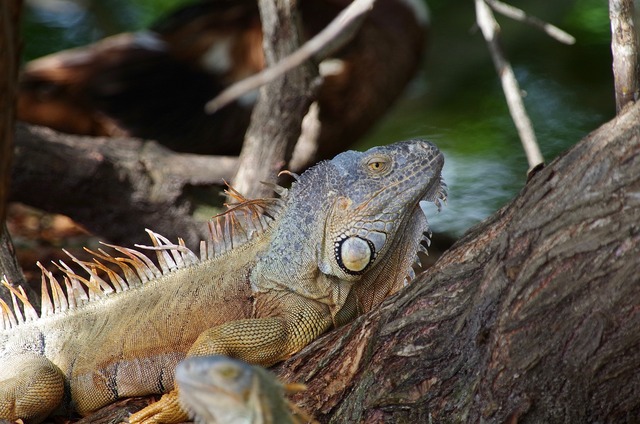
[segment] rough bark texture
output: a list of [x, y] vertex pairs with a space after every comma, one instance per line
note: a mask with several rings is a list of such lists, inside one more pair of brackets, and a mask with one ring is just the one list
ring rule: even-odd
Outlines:
[[[250, 125], [247, 131], [240, 158], [239, 170], [233, 181], [234, 187], [248, 198], [257, 198], [267, 196], [272, 192], [269, 187], [259, 184], [260, 181], [275, 182], [274, 176], [291, 158], [293, 149], [301, 131], [301, 122], [311, 102], [311, 85], [314, 75], [310, 66], [300, 66], [260, 89], [259, 99], [253, 111]], [[264, 36], [263, 47], [267, 66], [271, 66], [279, 60], [296, 50], [299, 46], [299, 19], [294, 1], [282, 0], [261, 0], [259, 4]]]
[[13, 146], [13, 136], [16, 106], [18, 71], [20, 58], [19, 31], [20, 13], [22, 4], [21, 0], [4, 0], [0, 6], [0, 222], [4, 222], [6, 217], [6, 202], [8, 190]]
[[129, 139], [103, 138], [63, 135], [47, 128], [21, 124], [17, 126], [16, 146], [10, 200], [23, 202], [46, 211], [65, 214], [95, 233], [112, 242], [129, 246], [139, 242], [148, 243], [143, 229], [149, 228], [175, 240], [181, 236], [190, 247], [196, 247], [205, 234], [206, 225], [193, 219], [193, 203], [189, 195], [190, 188], [220, 185], [223, 179], [229, 179], [237, 168], [237, 158], [175, 153], [152, 141]]
[[640, 107], [636, 106], [599, 129], [533, 177], [516, 199], [471, 231], [413, 284], [355, 323], [327, 335], [276, 369], [285, 380], [307, 383], [310, 389], [295, 396], [298, 404], [322, 422], [410, 423], [421, 422], [521, 423], [636, 422], [640, 421], [640, 226]]

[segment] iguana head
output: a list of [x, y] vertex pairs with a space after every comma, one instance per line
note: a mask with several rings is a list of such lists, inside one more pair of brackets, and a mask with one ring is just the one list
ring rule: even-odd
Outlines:
[[[440, 175], [445, 160], [440, 151], [431, 143], [421, 140], [412, 140], [374, 148], [364, 152], [347, 151], [330, 160], [334, 195], [329, 199], [331, 206], [326, 217], [318, 267], [324, 274], [333, 275], [343, 280], [356, 281], [378, 262], [383, 261], [391, 247], [402, 237], [411, 236], [405, 233], [408, 223], [413, 219], [422, 220], [424, 216], [418, 203], [422, 200], [438, 202], [445, 197]], [[427, 229], [425, 220], [423, 231]]]
[[357, 300], [366, 311], [391, 292], [401, 287], [412, 266], [428, 225], [419, 203], [424, 200], [439, 203], [447, 196], [440, 176], [445, 158], [431, 142], [416, 139], [373, 148], [364, 152], [349, 151], [320, 163], [303, 174], [285, 196], [282, 214], [278, 218], [270, 247], [258, 264], [253, 280], [255, 291], [287, 290], [328, 305], [334, 314], [341, 309], [352, 289], [372, 292]]

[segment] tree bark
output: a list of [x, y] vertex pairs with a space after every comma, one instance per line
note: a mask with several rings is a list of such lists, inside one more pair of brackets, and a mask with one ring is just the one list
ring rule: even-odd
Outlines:
[[308, 390], [295, 396], [297, 403], [321, 422], [411, 423], [420, 422], [482, 422], [517, 423], [638, 422], [640, 418], [640, 229], [640, 108], [637, 104], [627, 112], [597, 130], [532, 178], [516, 199], [471, 231], [415, 282], [373, 312], [324, 337], [275, 369], [284, 380], [307, 383]]
[[19, 29], [20, 15], [22, 4], [20, 0], [5, 0], [0, 5], [0, 137], [0, 222], [4, 222], [6, 217], [6, 200], [8, 196], [9, 181], [13, 146], [13, 137], [16, 107], [18, 72], [20, 57]]
[[17, 128], [17, 141], [13, 175], [11, 200], [20, 201], [48, 212], [65, 214], [91, 231], [114, 243], [126, 245], [148, 241], [143, 229], [149, 228], [175, 240], [181, 236], [190, 247], [195, 248], [206, 235], [207, 226], [192, 216], [194, 205], [189, 192], [194, 187], [218, 187], [237, 170], [237, 158], [175, 153], [152, 141], [99, 137], [87, 137], [61, 134], [47, 128], [20, 124]]
[[613, 65], [614, 83], [616, 103], [616, 111], [619, 113], [628, 103], [636, 101], [640, 92], [638, 77], [638, 44], [634, 21], [634, 0], [609, 0], [609, 15], [611, 23], [611, 28], [612, 40], [611, 45], [613, 60]]
[[[24, 284], [24, 277], [15, 257], [13, 245], [5, 224], [6, 214], [6, 202], [8, 195], [11, 171], [14, 140], [14, 125], [15, 121], [18, 72], [20, 60], [20, 28], [19, 24], [22, 5], [21, 0], [4, 0], [0, 5], [0, 277], [5, 276], [14, 284]], [[9, 300], [8, 292], [4, 287], [0, 287], [0, 297]]]

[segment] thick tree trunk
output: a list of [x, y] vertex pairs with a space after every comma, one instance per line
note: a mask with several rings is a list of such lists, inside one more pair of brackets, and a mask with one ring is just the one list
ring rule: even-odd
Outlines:
[[638, 422], [640, 418], [640, 202], [640, 106], [636, 106], [591, 134], [564, 155], [534, 176], [516, 199], [466, 235], [431, 268], [407, 288], [384, 303], [382, 307], [352, 324], [324, 337], [277, 368], [284, 381], [306, 382], [309, 390], [296, 395], [296, 402], [322, 422], [408, 422], [480, 422], [519, 423]]
[[[8, 196], [13, 146], [15, 114], [16, 110], [16, 94], [20, 56], [19, 26], [22, 4], [21, 0], [4, 0], [0, 5], [0, 277], [5, 276], [13, 283], [20, 284], [24, 282], [24, 277], [17, 263], [11, 238], [5, 226], [6, 210], [6, 200]], [[8, 293], [4, 287], [0, 287], [0, 298], [9, 299]]]
[[22, 2], [18, 0], [4, 0], [0, 6], [0, 65], [0, 114], [0, 222], [4, 223], [6, 216], [6, 207], [5, 203], [8, 196], [9, 181], [13, 146], [13, 136], [16, 106], [18, 71], [20, 57], [19, 32], [19, 25]]

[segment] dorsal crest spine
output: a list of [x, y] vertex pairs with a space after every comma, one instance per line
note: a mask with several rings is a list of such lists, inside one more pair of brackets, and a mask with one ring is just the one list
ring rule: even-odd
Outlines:
[[[200, 242], [200, 258], [180, 238], [176, 244], [159, 234], [147, 229], [152, 245], [136, 245], [137, 248], [156, 252], [157, 265], [146, 255], [139, 250], [103, 243], [123, 256], [113, 256], [101, 248], [96, 251], [85, 248], [92, 256], [92, 261], [82, 261], [64, 249], [65, 254], [84, 271], [82, 275], [62, 260], [53, 264], [62, 272], [62, 283], [38, 261], [37, 266], [41, 269], [41, 306], [39, 315], [22, 287], [11, 285], [5, 277], [0, 278], [0, 282], [9, 290], [12, 300], [12, 306], [0, 298], [0, 330], [12, 328], [23, 323], [77, 308], [94, 300], [138, 286], [178, 270], [218, 256], [249, 241], [270, 228], [281, 208], [282, 198], [247, 199], [229, 185], [224, 192], [237, 202], [226, 204], [227, 210], [213, 217], [208, 224], [210, 236], [208, 240]], [[277, 193], [283, 196], [287, 195], [287, 189], [278, 186]]]

